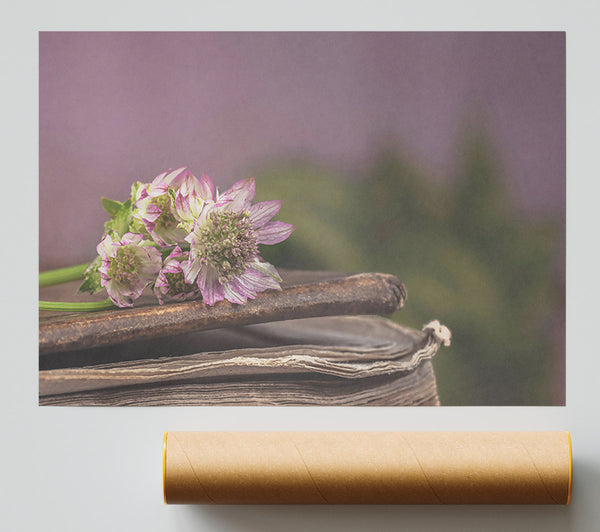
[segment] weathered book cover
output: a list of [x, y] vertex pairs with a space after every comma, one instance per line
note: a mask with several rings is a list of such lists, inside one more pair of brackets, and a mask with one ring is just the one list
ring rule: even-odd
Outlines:
[[[283, 271], [282, 291], [270, 290], [259, 294], [256, 298], [243, 305], [232, 304], [224, 300], [210, 307], [201, 301], [189, 301], [159, 306], [154, 298], [148, 298], [132, 309], [118, 309], [87, 313], [69, 313], [41, 312], [39, 326], [39, 346], [40, 354], [72, 350], [175, 335], [195, 331], [300, 318], [337, 315], [390, 314], [402, 307], [407, 296], [403, 285], [395, 276], [379, 273], [342, 274], [329, 272], [299, 271]], [[41, 289], [40, 298], [74, 300], [77, 282]], [[79, 299], [91, 299], [78, 294]]]

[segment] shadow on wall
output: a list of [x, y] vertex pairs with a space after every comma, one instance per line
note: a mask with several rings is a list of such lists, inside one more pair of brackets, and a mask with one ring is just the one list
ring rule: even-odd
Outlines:
[[358, 179], [343, 179], [334, 171], [300, 162], [278, 164], [257, 172], [259, 199], [285, 199], [280, 218], [298, 227], [290, 240], [262, 251], [264, 258], [283, 268], [327, 269], [341, 271], [380, 271], [397, 275], [408, 288], [408, 300], [404, 309], [392, 316], [396, 321], [418, 328], [431, 319], [438, 319], [453, 331], [453, 344], [434, 360], [442, 405], [564, 405], [564, 220], [562, 216], [550, 220], [519, 216], [509, 195], [486, 134], [471, 130], [462, 143], [460, 170], [453, 178], [436, 183], [400, 154], [385, 150], [380, 152], [369, 169]]

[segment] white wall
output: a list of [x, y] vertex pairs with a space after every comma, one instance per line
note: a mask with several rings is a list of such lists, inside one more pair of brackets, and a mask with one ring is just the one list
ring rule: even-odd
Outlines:
[[[592, 3], [572, 2], [568, 9], [559, 2], [503, 2], [491, 5], [475, 2], [383, 4], [395, 12], [387, 15], [381, 8], [365, 12], [358, 6], [327, 10], [315, 2], [304, 13], [295, 13], [283, 24], [287, 12], [274, 1], [269, 10], [250, 9], [253, 26], [247, 26], [245, 15], [228, 6], [208, 10], [190, 5], [190, 11], [178, 10], [182, 3], [175, 2], [166, 14], [138, 1], [131, 8], [109, 1], [97, 4], [91, 12], [84, 3], [64, 2], [54, 6], [23, 2], [17, 7], [5, 7], [0, 38], [2, 61], [2, 151], [4, 163], [2, 225], [2, 336], [4, 342], [0, 392], [2, 396], [2, 470], [0, 486], [0, 528], [4, 530], [88, 531], [125, 530], [255, 531], [384, 530], [591, 531], [600, 528], [600, 435], [597, 410], [597, 379], [600, 372], [597, 343], [598, 253], [598, 126], [600, 122], [598, 61], [594, 51], [600, 48], [596, 28], [599, 13]], [[239, 408], [66, 408], [37, 406], [36, 221], [36, 119], [37, 31], [53, 29], [157, 29], [256, 28], [349, 29], [374, 27], [390, 29], [502, 29], [567, 30], [568, 111], [567, 338], [567, 406], [559, 408]], [[177, 430], [571, 430], [573, 440], [574, 466], [573, 502], [570, 507], [167, 507], [162, 504], [161, 481], [162, 431]]]

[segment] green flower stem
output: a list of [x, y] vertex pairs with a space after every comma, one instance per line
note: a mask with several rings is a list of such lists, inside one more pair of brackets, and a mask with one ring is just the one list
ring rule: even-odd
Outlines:
[[[93, 302], [73, 302], [51, 301], [39, 301], [39, 311], [82, 312], [95, 311], [116, 308], [108, 297], [106, 300]], [[39, 287], [41, 288], [83, 279], [83, 275], [88, 266], [87, 263], [69, 267], [46, 271], [39, 274]]]
[[44, 301], [39, 301], [39, 310], [50, 311], [77, 312], [95, 311], [109, 309], [117, 308], [108, 297], [106, 300], [95, 302], [66, 302]]
[[88, 266], [88, 263], [42, 272], [39, 275], [39, 286], [40, 288], [64, 283], [77, 280], [82, 280], [84, 272]]

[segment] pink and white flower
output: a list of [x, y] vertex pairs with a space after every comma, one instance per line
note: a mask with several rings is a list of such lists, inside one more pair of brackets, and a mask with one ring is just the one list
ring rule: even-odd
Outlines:
[[[139, 189], [135, 199], [136, 209], [133, 217], [142, 221], [147, 232], [158, 245], [165, 246], [181, 243], [191, 227], [194, 218], [198, 216], [205, 202], [212, 199], [214, 187], [209, 177], [204, 175], [199, 180], [190, 172], [184, 166], [176, 170], [160, 173], [150, 184], [142, 185]], [[181, 224], [187, 223], [191, 226], [186, 230]]]
[[154, 292], [161, 305], [164, 304], [165, 297], [177, 301], [183, 301], [187, 299], [193, 299], [200, 296], [200, 291], [196, 283], [186, 284], [181, 263], [189, 258], [189, 253], [183, 252], [178, 245], [170, 254], [164, 261], [163, 266], [159, 272], [154, 287]]
[[161, 253], [154, 247], [141, 245], [143, 238], [142, 234], [125, 233], [119, 241], [114, 241], [108, 233], [97, 246], [97, 251], [103, 261], [98, 269], [101, 277], [101, 284], [107, 291], [110, 298], [114, 304], [120, 307], [132, 307], [134, 300], [140, 297], [145, 288], [154, 281], [162, 265]]
[[207, 175], [203, 174], [199, 179], [189, 173], [185, 178], [175, 195], [175, 206], [178, 217], [181, 221], [180, 226], [187, 230], [187, 232], [191, 231], [194, 221], [199, 217], [203, 207], [213, 201], [215, 189], [213, 182]]
[[225, 299], [233, 303], [242, 304], [249, 299], [255, 298], [258, 293], [268, 289], [280, 289], [281, 279], [273, 266], [261, 259], [258, 248], [258, 244], [276, 244], [288, 238], [295, 228], [289, 224], [277, 221], [270, 221], [280, 210], [282, 201], [269, 201], [251, 205], [255, 192], [255, 181], [251, 178], [236, 183], [221, 195], [217, 194], [216, 201], [206, 203], [194, 223], [192, 230], [185, 239], [190, 245], [189, 260], [183, 262], [182, 267], [186, 283], [196, 283], [202, 294], [204, 302], [210, 305]]

